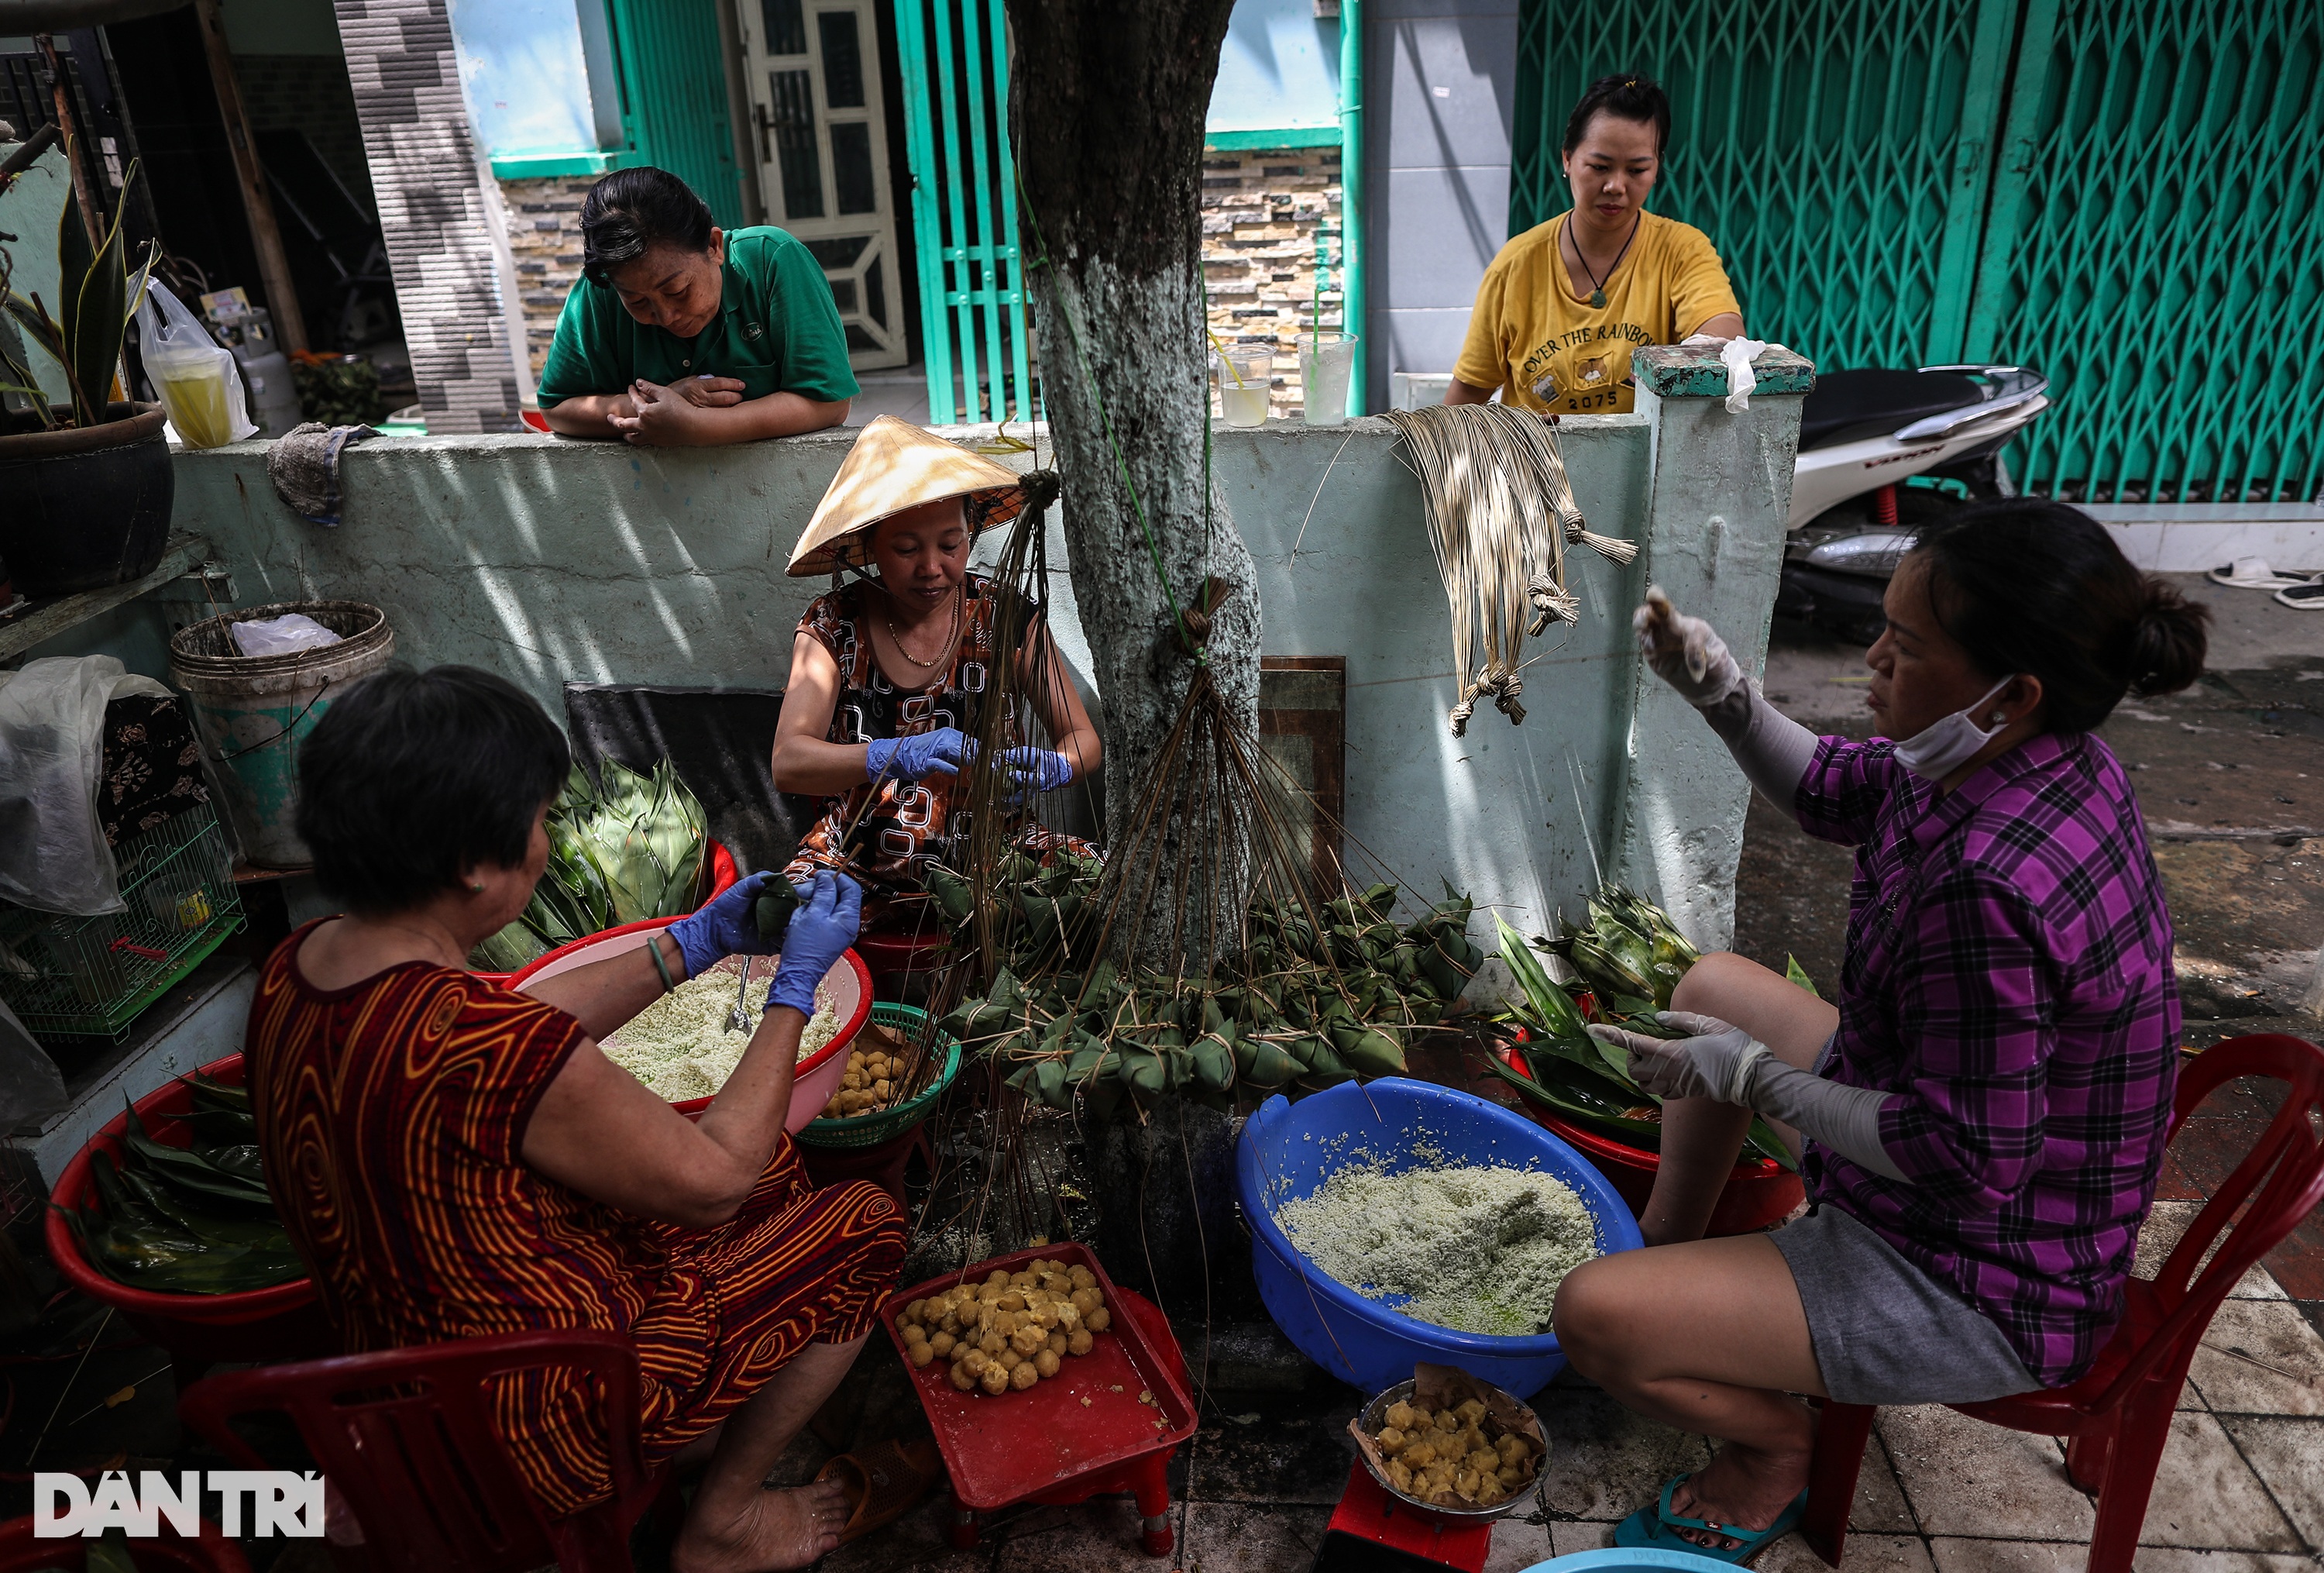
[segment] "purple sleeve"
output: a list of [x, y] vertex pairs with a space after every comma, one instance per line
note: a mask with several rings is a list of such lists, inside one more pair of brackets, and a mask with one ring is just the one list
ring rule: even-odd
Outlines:
[[1821, 738], [1797, 791], [1794, 807], [1800, 825], [1811, 836], [1842, 845], [1857, 846], [1872, 839], [1877, 810], [1887, 797], [1898, 769], [1892, 758], [1893, 745], [1883, 739], [1863, 744], [1829, 735]]
[[1896, 940], [1911, 971], [1900, 979], [1895, 1004], [1912, 1053], [1904, 1081], [1880, 1113], [1882, 1144], [1921, 1192], [1968, 1212], [1991, 1212], [2006, 1205], [2036, 1170], [2043, 1154], [2048, 1103], [2047, 1065], [2055, 1040], [2055, 1005], [2037, 918], [2018, 893], [1999, 880], [1966, 868], [1924, 890], [1912, 909], [1911, 930]]

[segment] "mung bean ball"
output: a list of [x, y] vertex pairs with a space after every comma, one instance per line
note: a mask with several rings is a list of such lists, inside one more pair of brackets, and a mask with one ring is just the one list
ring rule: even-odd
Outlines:
[[1013, 1367], [1010, 1376], [1010, 1384], [1012, 1389], [1019, 1391], [1029, 1390], [1039, 1379], [1038, 1368], [1029, 1361]]
[[978, 1379], [979, 1384], [987, 1394], [997, 1395], [1008, 1390], [1010, 1383], [1010, 1374], [1008, 1369], [997, 1363], [988, 1364]]
[[1068, 1353], [1076, 1356], [1087, 1355], [1093, 1346], [1093, 1339], [1088, 1328], [1080, 1328], [1074, 1330], [1069, 1338]]
[[1057, 1352], [1050, 1348], [1045, 1348], [1034, 1356], [1033, 1365], [1041, 1378], [1056, 1377], [1061, 1368], [1061, 1362]]

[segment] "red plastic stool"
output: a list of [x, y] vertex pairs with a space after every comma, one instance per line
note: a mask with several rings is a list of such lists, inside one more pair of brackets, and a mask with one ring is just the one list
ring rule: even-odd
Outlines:
[[949, 932], [890, 930], [862, 933], [853, 946], [872, 976], [874, 999], [879, 1002], [918, 1005], [923, 1004], [911, 980], [938, 972], [946, 962], [950, 950]]
[[1490, 1550], [1493, 1522], [1466, 1522], [1437, 1516], [1399, 1500], [1379, 1486], [1360, 1457], [1353, 1464], [1349, 1484], [1319, 1545], [1311, 1573], [1482, 1573]]
[[933, 1167], [933, 1150], [923, 1123], [888, 1141], [868, 1147], [854, 1149], [822, 1148], [798, 1143], [797, 1150], [809, 1180], [817, 1189], [863, 1180], [885, 1189], [900, 1210], [907, 1208], [903, 1178], [910, 1158], [917, 1152]]
[[[1023, 1498], [1026, 1503], [1046, 1505], [1073, 1505], [1103, 1494], [1132, 1494], [1142, 1519], [1141, 1546], [1148, 1557], [1167, 1557], [1175, 1546], [1175, 1531], [1169, 1518], [1168, 1464], [1177, 1447], [1174, 1442], [1103, 1472], [1076, 1476], [1068, 1486]], [[1184, 1383], [1186, 1369], [1182, 1349], [1162, 1310], [1139, 1294], [1108, 1284], [1108, 1298], [1137, 1322], [1147, 1342]], [[954, 1550], [973, 1549], [980, 1533], [977, 1513], [961, 1505], [955, 1497], [948, 1538]]]
[[[2175, 1141], [2209, 1093], [2240, 1077], [2271, 1077], [2288, 1084], [2283, 1100], [2262, 1136], [2212, 1195], [2153, 1279], [2128, 1281], [2123, 1319], [2090, 1371], [2071, 1386], [1949, 1406], [1980, 1421], [2066, 1440], [2066, 1474], [2098, 1501], [2086, 1573], [2128, 1573], [2187, 1369], [2214, 1314], [2234, 1285], [2324, 1201], [2324, 1049], [2285, 1034], [2259, 1034], [2222, 1041], [2180, 1070], [2169, 1136]], [[1800, 1526], [1803, 1539], [1829, 1566], [1840, 1567], [1857, 1476], [1877, 1409], [1826, 1401], [1814, 1446], [1808, 1504]]]

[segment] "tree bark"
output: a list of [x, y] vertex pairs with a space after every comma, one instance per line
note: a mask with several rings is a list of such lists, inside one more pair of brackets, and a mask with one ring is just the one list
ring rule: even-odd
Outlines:
[[[1108, 848], [1117, 861], [1131, 838], [1162, 751], [1198, 672], [1172, 614], [1201, 605], [1206, 581], [1222, 581], [1228, 593], [1209, 622], [1205, 662], [1229, 721], [1246, 737], [1256, 736], [1260, 611], [1251, 559], [1221, 498], [1204, 495], [1208, 349], [1200, 262], [1200, 186], [1205, 116], [1232, 0], [1005, 0], [1014, 35], [1011, 126], [1020, 172], [1020, 238], [1036, 308], [1042, 385], [1064, 481], [1064, 526], [1103, 706]], [[1248, 896], [1248, 865], [1214, 796], [1197, 788], [1197, 801], [1182, 790], [1134, 849], [1139, 867], [1113, 876], [1157, 879], [1129, 933], [1117, 925], [1115, 949], [1162, 961], [1174, 925], [1156, 914], [1185, 913], [1183, 954], [1200, 965], [1209, 918], [1224, 921], [1225, 950]]]

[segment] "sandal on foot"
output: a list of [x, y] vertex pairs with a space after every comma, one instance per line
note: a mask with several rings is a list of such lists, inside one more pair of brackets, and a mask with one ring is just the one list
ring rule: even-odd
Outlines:
[[908, 1445], [885, 1439], [854, 1454], [844, 1454], [830, 1459], [816, 1476], [817, 1482], [831, 1476], [839, 1479], [851, 1513], [839, 1534], [839, 1544], [844, 1545], [898, 1519], [918, 1504], [942, 1472], [939, 1453], [931, 1440], [918, 1440]]
[[[1640, 1509], [1616, 1528], [1615, 1545], [1675, 1551], [1736, 1565], [1746, 1565], [1769, 1544], [1794, 1528], [1803, 1514], [1808, 1494], [1803, 1490], [1766, 1530], [1754, 1531], [1733, 1525], [1713, 1525], [1702, 1520], [1677, 1513], [1673, 1507], [1674, 1492], [1691, 1476], [1682, 1473], [1665, 1484], [1656, 1507]], [[1739, 1546], [1720, 1549], [1700, 1544], [1677, 1532], [1683, 1529], [1742, 1542]]]

